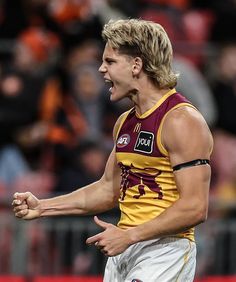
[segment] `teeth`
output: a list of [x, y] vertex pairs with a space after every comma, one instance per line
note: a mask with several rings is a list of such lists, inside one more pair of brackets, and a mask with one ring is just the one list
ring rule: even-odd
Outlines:
[[105, 83], [110, 83], [113, 87], [113, 82], [111, 80], [107, 79], [105, 79]]

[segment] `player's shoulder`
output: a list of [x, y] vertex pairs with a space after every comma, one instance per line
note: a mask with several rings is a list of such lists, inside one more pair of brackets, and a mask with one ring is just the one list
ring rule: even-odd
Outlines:
[[134, 109], [132, 108], [128, 110], [121, 114], [118, 118], [114, 126], [113, 133], [114, 139], [115, 139], [119, 132], [122, 125], [131, 111]]
[[204, 146], [209, 147], [209, 151], [213, 150], [212, 149], [213, 143], [212, 135], [208, 126], [205, 120], [202, 115], [197, 109], [193, 107], [184, 106], [176, 109], [170, 112], [167, 116], [164, 122], [162, 131], [163, 135], [163, 141], [166, 147], [173, 148], [180, 145], [185, 146], [189, 145], [193, 147], [200, 146]]
[[170, 126], [171, 127], [172, 127], [179, 125], [183, 125], [181, 124], [188, 126], [186, 125], [197, 124], [202, 125], [207, 127], [207, 124], [204, 118], [200, 112], [194, 107], [193, 107], [190, 105], [185, 105], [180, 107], [179, 107], [170, 111], [166, 117], [165, 122], [165, 124]]

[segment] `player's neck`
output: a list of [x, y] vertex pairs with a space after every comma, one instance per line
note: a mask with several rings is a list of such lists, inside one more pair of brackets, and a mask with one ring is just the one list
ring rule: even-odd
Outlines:
[[153, 85], [154, 84], [147, 83], [146, 85], [142, 85], [144, 86], [138, 88], [136, 93], [131, 97], [131, 99], [134, 103], [136, 110], [139, 115], [141, 115], [150, 109], [157, 104], [157, 102], [171, 89], [165, 88], [166, 89], [161, 89]]

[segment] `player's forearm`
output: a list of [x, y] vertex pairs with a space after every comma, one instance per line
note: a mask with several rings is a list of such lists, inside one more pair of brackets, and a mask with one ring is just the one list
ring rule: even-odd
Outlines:
[[100, 180], [85, 187], [68, 194], [48, 199], [44, 199], [40, 200], [40, 216], [48, 216], [71, 215], [85, 215], [97, 213], [105, 211], [113, 207], [114, 205], [113, 196], [108, 193], [104, 196], [101, 192], [102, 188], [106, 189], [106, 184]]
[[73, 196], [73, 191], [72, 193], [52, 198], [48, 199], [44, 199], [40, 200], [40, 216], [52, 216], [67, 215], [72, 214], [70, 215], [77, 214], [83, 214], [83, 193], [79, 193], [82, 195], [81, 196], [78, 200], [78, 198]]
[[197, 203], [194, 204], [190, 203], [186, 204], [186, 201], [178, 200], [171, 207], [166, 210], [160, 215], [152, 220], [131, 229], [127, 230], [131, 239], [132, 243], [136, 243], [142, 241], [158, 238], [171, 235], [175, 235], [188, 229], [200, 223], [205, 221], [207, 216], [207, 204]]

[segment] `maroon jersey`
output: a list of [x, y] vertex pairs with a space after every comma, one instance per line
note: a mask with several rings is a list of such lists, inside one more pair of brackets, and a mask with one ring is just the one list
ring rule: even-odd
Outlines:
[[[167, 114], [171, 111], [182, 106], [188, 106], [193, 107], [191, 103], [174, 89], [167, 93], [149, 110], [142, 115], [138, 115], [134, 108], [129, 111], [125, 114], [118, 130], [116, 141], [116, 155], [118, 164], [122, 172], [122, 179], [120, 189], [120, 198], [119, 202], [121, 213], [121, 218], [118, 224], [121, 228], [126, 228], [138, 225], [150, 220], [159, 215], [176, 201], [179, 196], [169, 158], [168, 153], [161, 142], [161, 133], [163, 122]], [[193, 229], [177, 235], [194, 240]]]

